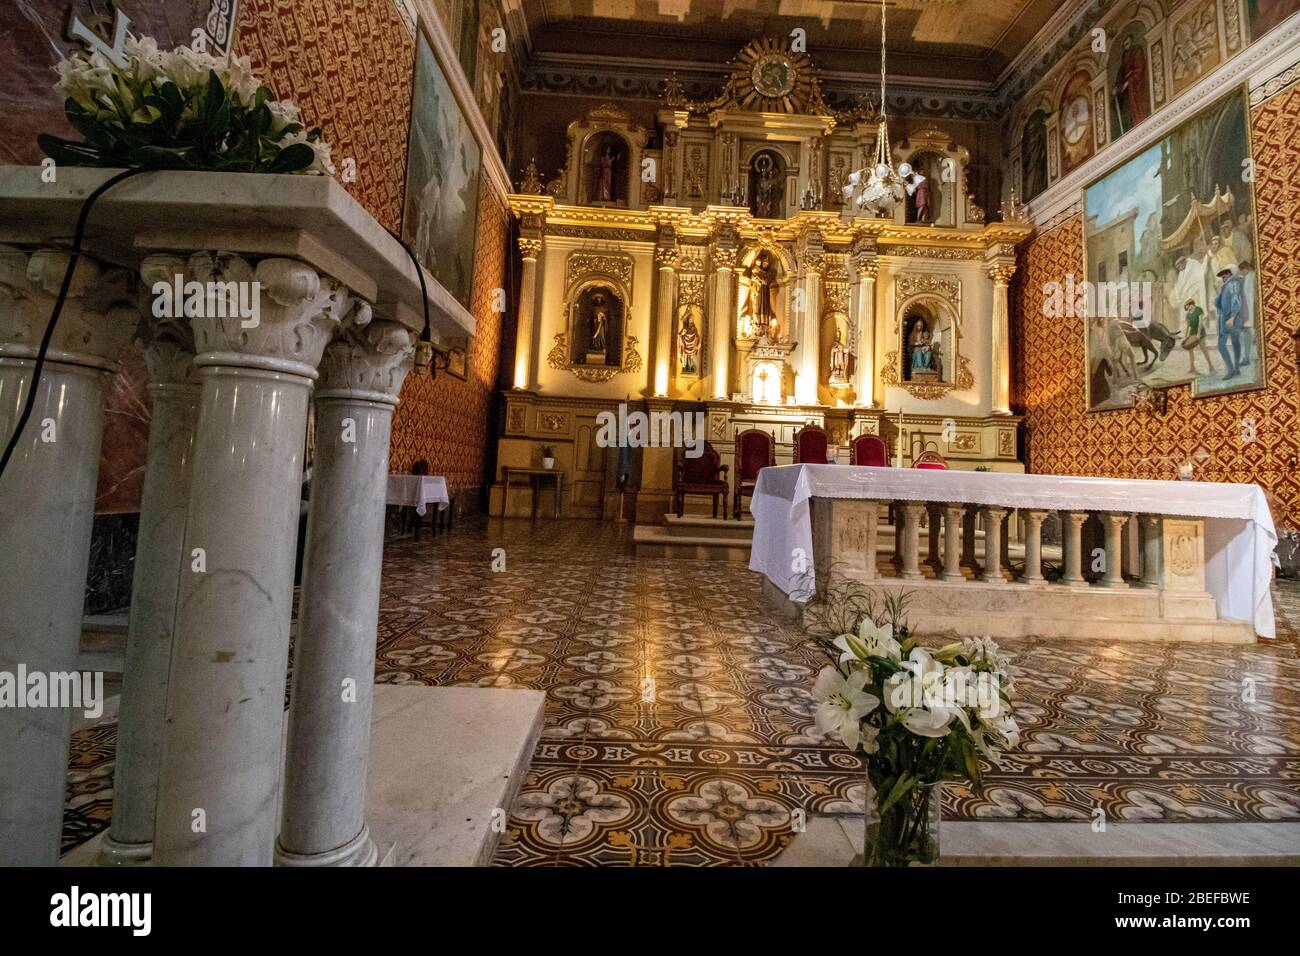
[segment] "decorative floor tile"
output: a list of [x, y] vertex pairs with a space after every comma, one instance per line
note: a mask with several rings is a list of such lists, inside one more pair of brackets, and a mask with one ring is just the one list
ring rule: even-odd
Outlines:
[[[376, 680], [389, 683], [536, 688], [547, 692], [543, 733], [494, 862], [503, 866], [603, 865], [658, 866], [759, 865], [772, 860], [812, 814], [860, 812], [864, 791], [862, 761], [816, 731], [810, 688], [824, 660], [816, 647], [764, 603], [759, 579], [740, 563], [639, 559], [632, 554], [629, 525], [490, 519], [458, 524], [451, 534], [388, 543], [382, 580]], [[1274, 592], [1279, 638], [1248, 646], [1026, 640], [1002, 642], [1015, 661], [1021, 746], [985, 768], [984, 788], [946, 787], [945, 818], [1020, 820], [1089, 820], [1098, 806], [1111, 818], [1150, 822], [1300, 820], [1300, 587], [1284, 581]], [[115, 726], [107, 725], [74, 734], [64, 843], [69, 848], [108, 824]], [[504, 548], [507, 570], [492, 571], [492, 553]]]

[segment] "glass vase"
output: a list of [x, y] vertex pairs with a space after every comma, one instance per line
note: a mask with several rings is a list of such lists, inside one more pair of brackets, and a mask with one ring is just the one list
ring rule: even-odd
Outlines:
[[866, 786], [864, 839], [862, 865], [868, 867], [936, 866], [940, 856], [940, 830], [942, 795], [942, 782], [935, 782], [914, 787], [907, 795], [897, 801], [882, 815], [878, 805], [885, 797], [876, 790], [868, 774]]

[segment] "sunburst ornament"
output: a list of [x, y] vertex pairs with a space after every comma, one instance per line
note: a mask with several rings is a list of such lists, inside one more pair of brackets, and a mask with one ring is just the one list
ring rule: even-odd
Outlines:
[[795, 52], [780, 42], [771, 38], [753, 40], [741, 50], [733, 61], [730, 83], [734, 100], [741, 108], [758, 111], [792, 114], [805, 112], [808, 107], [817, 107], [820, 103], [820, 87], [811, 57], [805, 52]]
[[875, 165], [850, 173], [843, 189], [846, 207], [859, 209], [879, 216], [889, 214], [897, 203], [902, 200], [908, 188], [905, 179], [912, 171], [908, 163], [903, 163], [896, 171], [893, 166], [886, 118], [886, 2], [881, 0], [880, 111], [876, 141]]

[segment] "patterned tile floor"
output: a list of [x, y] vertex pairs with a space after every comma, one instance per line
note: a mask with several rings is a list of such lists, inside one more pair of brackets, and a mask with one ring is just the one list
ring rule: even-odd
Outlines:
[[[852, 811], [862, 798], [860, 761], [816, 732], [809, 689], [823, 658], [803, 636], [773, 613], [761, 597], [759, 578], [741, 564], [637, 559], [631, 553], [630, 528], [596, 523], [492, 519], [458, 526], [451, 535], [389, 543], [382, 588], [377, 670], [379, 682], [545, 689], [545, 728], [495, 861], [499, 865], [739, 865], [767, 863], [782, 850], [800, 815]], [[987, 770], [983, 792], [948, 787], [945, 818], [1086, 821], [1098, 805], [1112, 818], [1149, 821], [1300, 820], [1300, 586], [1287, 582], [1274, 593], [1280, 623], [1278, 640], [1245, 647], [1026, 640], [1005, 643], [1017, 662], [1021, 747]], [[114, 727], [108, 724], [74, 734], [65, 845], [75, 845], [106, 825], [109, 811]]]

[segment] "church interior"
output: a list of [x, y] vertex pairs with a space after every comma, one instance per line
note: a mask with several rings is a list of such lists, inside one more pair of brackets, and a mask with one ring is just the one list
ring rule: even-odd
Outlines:
[[[1300, 1], [1247, 0], [54, 0], [0, 11], [0, 439], [0, 864], [11, 866], [870, 866], [1298, 865], [1300, 855]], [[1001, 681], [991, 703], [898, 702], [904, 677], [928, 694], [955, 676]], [[929, 779], [907, 761], [943, 742]]]

